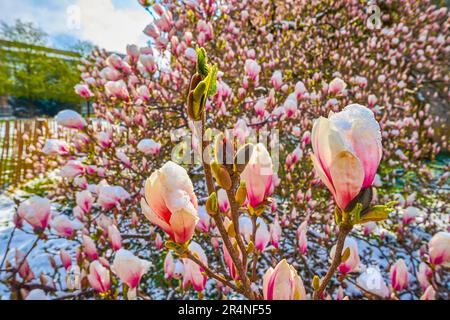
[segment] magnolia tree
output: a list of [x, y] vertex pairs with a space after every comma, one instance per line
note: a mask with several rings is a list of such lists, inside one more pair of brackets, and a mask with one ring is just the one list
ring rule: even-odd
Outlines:
[[[19, 202], [12, 229], [0, 267], [0, 281], [15, 299], [184, 299], [188, 298], [307, 299], [449, 299], [450, 235], [448, 231], [448, 164], [436, 165], [436, 156], [447, 147], [445, 120], [433, 113], [439, 103], [448, 101], [449, 16], [447, 10], [425, 1], [385, 1], [378, 6], [358, 1], [242, 1], [139, 1], [149, 13], [149, 24], [143, 32], [149, 36], [149, 47], [128, 46], [126, 57], [96, 49], [80, 66], [82, 82], [74, 88], [78, 94], [93, 103], [95, 117], [87, 119], [68, 109], [57, 114], [57, 124], [72, 131], [71, 140], [41, 139], [42, 149], [33, 151], [36, 158], [46, 154], [46, 162], [37, 161], [35, 165], [57, 174], [50, 184]], [[24, 250], [12, 247], [18, 233], [35, 234], [35, 241]], [[45, 256], [49, 263], [43, 267], [32, 264], [33, 255]]]

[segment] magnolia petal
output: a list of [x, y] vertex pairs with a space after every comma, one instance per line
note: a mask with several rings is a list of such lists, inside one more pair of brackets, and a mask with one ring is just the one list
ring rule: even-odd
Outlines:
[[341, 209], [345, 210], [347, 206], [360, 192], [364, 178], [364, 171], [359, 159], [354, 156], [350, 151], [341, 151], [335, 157], [330, 167], [330, 171], [336, 192], [336, 202]]
[[162, 229], [167, 233], [169, 234], [169, 236], [173, 238], [173, 233], [171, 228], [169, 224], [160, 218], [150, 207], [145, 200], [146, 199], [141, 198], [141, 204], [142, 210], [144, 214], [149, 221]]
[[330, 165], [332, 160], [332, 156], [329, 139], [330, 123], [328, 119], [323, 117], [321, 117], [315, 121], [312, 132], [312, 144], [314, 153], [316, 156], [318, 161], [329, 181], [332, 182], [329, 170]]
[[145, 197], [148, 204], [157, 215], [161, 218], [167, 223], [169, 222], [171, 214], [164, 200], [164, 187], [161, 181], [161, 174], [159, 170], [153, 172], [149, 179], [146, 180], [145, 187]]
[[336, 192], [336, 191], [332, 183], [328, 178], [322, 167], [319, 162], [319, 161], [314, 154], [311, 154], [311, 156], [313, 163], [315, 169], [319, 177], [326, 186], [330, 191], [335, 198]]
[[266, 300], [268, 300], [268, 290], [269, 282], [272, 276], [274, 270], [271, 266], [266, 272], [264, 275], [263, 280], [263, 295]]
[[173, 231], [174, 235], [174, 240], [178, 243], [184, 243], [192, 238], [195, 230], [195, 227], [199, 219], [199, 217], [188, 210], [182, 209], [173, 213], [170, 219], [170, 225]]

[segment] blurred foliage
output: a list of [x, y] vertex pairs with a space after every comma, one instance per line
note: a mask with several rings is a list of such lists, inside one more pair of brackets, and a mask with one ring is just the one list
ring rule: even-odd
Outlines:
[[20, 116], [31, 116], [43, 114], [53, 115], [63, 108], [80, 109], [81, 100], [74, 90], [79, 78], [79, 72], [76, 66], [81, 56], [79, 52], [83, 52], [87, 44], [80, 43], [78, 52], [59, 50], [46, 47], [47, 37], [46, 33], [32, 24], [17, 20], [12, 26], [2, 22], [0, 28], [0, 96], [8, 96], [10, 105], [13, 106], [15, 115]]

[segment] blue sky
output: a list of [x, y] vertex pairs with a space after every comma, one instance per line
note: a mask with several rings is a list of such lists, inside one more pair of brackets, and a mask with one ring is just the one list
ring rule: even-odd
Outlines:
[[144, 46], [148, 39], [142, 32], [146, 25], [151, 22], [151, 16], [139, 5], [137, 0], [0, 0], [0, 20], [10, 23], [19, 18], [25, 21], [32, 21], [50, 35], [49, 45], [58, 48], [66, 48], [77, 41], [77, 39], [90, 41], [99, 46], [112, 51], [124, 52], [127, 44], [133, 43]]

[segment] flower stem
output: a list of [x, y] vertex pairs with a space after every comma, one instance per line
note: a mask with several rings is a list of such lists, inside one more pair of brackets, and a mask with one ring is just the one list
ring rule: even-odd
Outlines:
[[331, 264], [327, 273], [321, 282], [319, 289], [315, 291], [313, 296], [314, 300], [318, 300], [322, 298], [321, 297], [329, 282], [335, 273], [338, 267], [341, 262], [344, 245], [346, 237], [352, 229], [352, 225], [348, 224], [342, 224], [339, 228], [335, 253]]

